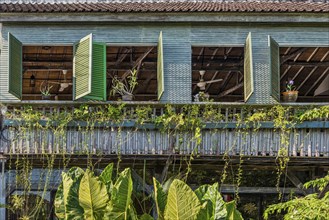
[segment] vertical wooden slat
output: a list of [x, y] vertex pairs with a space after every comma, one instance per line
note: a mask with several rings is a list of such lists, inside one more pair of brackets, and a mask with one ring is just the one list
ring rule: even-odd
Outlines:
[[92, 34], [90, 34], [83, 38], [77, 43], [74, 46], [73, 69], [73, 99], [75, 100], [90, 94], [91, 90], [92, 63], [92, 50], [93, 46], [92, 41]]
[[254, 90], [253, 75], [253, 68], [252, 49], [252, 44], [251, 33], [249, 32], [248, 36], [247, 36], [245, 44], [244, 59], [244, 100], [246, 103], [251, 96]]
[[272, 38], [269, 35], [268, 38], [268, 44], [270, 51], [270, 57], [269, 55], [270, 61], [269, 59], [271, 78], [271, 94], [274, 99], [279, 102], [280, 102], [280, 61], [279, 46], [277, 42]]
[[9, 93], [10, 93], [19, 99], [22, 99], [22, 43], [17, 39], [10, 33], [8, 33], [9, 54], [9, 61], [8, 59], [9, 65]]
[[162, 95], [164, 91], [164, 71], [163, 54], [163, 49], [162, 34], [162, 30], [159, 35], [158, 44], [157, 55], [158, 53], [157, 68], [157, 75], [158, 93], [158, 100], [160, 100]]
[[87, 95], [83, 97], [86, 99], [92, 99], [97, 100], [106, 101], [106, 44], [104, 43], [99, 43], [93, 42], [92, 53], [92, 61], [91, 92]]

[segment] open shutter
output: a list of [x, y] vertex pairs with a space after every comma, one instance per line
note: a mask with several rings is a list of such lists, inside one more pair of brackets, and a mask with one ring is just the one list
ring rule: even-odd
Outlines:
[[163, 57], [163, 50], [162, 35], [162, 31], [161, 31], [159, 36], [158, 43], [157, 54], [158, 52], [157, 69], [157, 75], [158, 93], [158, 99], [159, 101], [164, 91], [164, 74]]
[[280, 102], [280, 63], [279, 46], [276, 41], [269, 36], [268, 37], [268, 42], [270, 50], [270, 62], [271, 82], [271, 94], [274, 99], [279, 102]]
[[91, 89], [91, 93], [88, 95], [83, 98], [97, 100], [106, 101], [106, 44], [104, 43], [99, 43], [93, 42], [92, 55], [92, 68]]
[[10, 93], [15, 96], [19, 99], [22, 99], [22, 43], [18, 40], [10, 33], [8, 33], [9, 56], [9, 93]]
[[254, 90], [253, 81], [253, 70], [252, 51], [252, 47], [251, 34], [250, 31], [246, 39], [244, 55], [244, 98], [246, 103], [252, 94]]
[[91, 93], [91, 86], [92, 64], [92, 34], [89, 35], [83, 38], [77, 43], [74, 46], [73, 70], [73, 99], [75, 100], [85, 96]]

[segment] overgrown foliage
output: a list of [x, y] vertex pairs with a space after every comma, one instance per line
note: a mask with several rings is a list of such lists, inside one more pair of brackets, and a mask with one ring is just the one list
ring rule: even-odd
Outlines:
[[[311, 220], [309, 219], [325, 220], [329, 219], [329, 173], [323, 178], [315, 179], [317, 180], [310, 181], [304, 184], [304, 188], [315, 187], [321, 192], [307, 195], [303, 197], [297, 197], [290, 200], [289, 201], [271, 205], [265, 210], [264, 215], [265, 220], [269, 219], [269, 215], [278, 214], [284, 213], [284, 220], [293, 220], [297, 219], [302, 220]], [[328, 187], [325, 193], [325, 191], [326, 187]]]
[[[329, 116], [329, 106], [296, 108], [283, 106], [263, 107], [244, 106], [225, 111], [225, 107], [213, 104], [199, 105], [166, 105], [160, 112], [150, 105], [142, 105], [128, 106], [124, 104], [86, 104], [74, 108], [62, 106], [58, 108], [34, 106], [25, 106], [18, 108], [9, 108], [4, 118], [12, 120], [12, 126], [5, 127], [10, 135], [6, 137], [9, 141], [9, 170], [14, 176], [15, 187], [23, 191], [22, 195], [13, 199], [13, 204], [8, 208], [19, 214], [22, 219], [35, 219], [41, 212], [45, 192], [49, 185], [49, 179], [52, 175], [55, 164], [55, 157], [61, 157], [62, 164], [56, 166], [66, 169], [72, 155], [76, 154], [86, 156], [87, 160], [86, 165], [91, 171], [82, 171], [67, 172], [65, 177], [69, 183], [68, 188], [72, 187], [73, 181], [76, 185], [83, 178], [84, 184], [97, 186], [98, 192], [104, 192], [104, 184], [107, 192], [112, 192], [115, 182], [110, 183], [105, 173], [96, 178], [92, 172], [94, 164], [89, 160], [93, 156], [97, 156], [101, 161], [103, 154], [114, 153], [118, 155], [118, 170], [120, 164], [122, 151], [121, 146], [125, 140], [121, 132], [129, 122], [133, 132], [143, 129], [147, 134], [149, 125], [159, 131], [171, 144], [167, 152], [155, 152], [153, 153], [182, 154], [187, 166], [183, 180], [187, 180], [192, 168], [192, 161], [199, 155], [203, 140], [203, 130], [208, 129], [209, 124], [215, 125], [222, 124], [222, 129], [225, 131], [230, 123], [234, 123], [235, 139], [241, 138], [242, 143], [247, 143], [249, 132], [257, 132], [261, 127], [263, 123], [271, 123], [280, 136], [280, 148], [276, 156], [277, 164], [277, 188], [280, 183], [280, 178], [285, 171], [289, 162], [288, 152], [290, 135], [297, 125], [305, 121], [327, 120]], [[116, 149], [112, 152], [104, 152], [91, 146], [86, 142], [81, 142], [77, 148], [68, 146], [60, 143], [68, 143], [66, 139], [66, 132], [73, 127], [84, 136], [92, 136], [99, 127], [117, 131], [117, 135], [114, 141]], [[41, 167], [45, 169], [44, 173], [43, 182], [38, 185], [38, 191], [43, 191], [41, 199], [37, 199], [35, 207], [30, 207], [23, 205], [28, 201], [31, 190], [31, 172], [33, 168], [33, 163], [28, 155], [33, 150], [38, 156], [38, 160], [44, 161]], [[234, 177], [234, 186], [240, 186], [243, 176], [243, 162], [248, 159], [248, 155], [244, 155], [244, 152], [235, 152], [237, 140], [234, 140], [232, 146], [225, 146], [225, 152], [220, 153], [225, 162], [224, 168], [220, 173], [220, 183], [224, 183], [227, 177], [232, 152], [240, 154], [238, 170]], [[94, 208], [87, 203], [81, 202], [80, 208], [90, 209], [86, 213], [87, 217], [102, 215], [104, 212], [94, 212]], [[38, 147], [34, 149], [29, 149], [28, 144], [20, 148], [18, 141], [28, 142], [34, 137], [38, 136]], [[161, 216], [166, 216], [160, 205], [157, 209]], [[53, 145], [49, 145], [49, 138], [52, 138]], [[89, 198], [93, 199], [93, 194], [89, 191]], [[97, 206], [95, 210], [100, 210], [104, 206]], [[186, 147], [187, 151], [181, 151], [182, 146]], [[109, 203], [111, 198], [109, 195], [109, 200], [101, 203]], [[204, 209], [202, 201], [200, 210]], [[217, 149], [211, 149], [213, 154]], [[235, 195], [238, 200], [238, 190]], [[129, 210], [129, 213], [134, 213], [134, 210]], [[147, 213], [142, 218], [147, 219]], [[76, 183], [71, 179], [77, 179]], [[116, 209], [113, 203], [113, 211]], [[110, 210], [108, 207], [104, 213]], [[76, 215], [74, 210], [72, 215]]]

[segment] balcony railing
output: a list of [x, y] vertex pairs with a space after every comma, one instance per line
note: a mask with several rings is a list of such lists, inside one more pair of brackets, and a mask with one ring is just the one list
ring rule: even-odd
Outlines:
[[[199, 103], [198, 108], [193, 109], [192, 105], [179, 104], [168, 106], [157, 103], [130, 103], [123, 106], [119, 103], [88, 103], [88, 107], [83, 103], [59, 102], [46, 102], [4, 103], [9, 110], [3, 119], [3, 129], [0, 144], [0, 151], [4, 154], [79, 154], [90, 153], [107, 155], [111, 154], [160, 155], [172, 154], [185, 155], [193, 153], [205, 156], [210, 155], [221, 155], [225, 154], [234, 155], [267, 156], [277, 156], [281, 147], [286, 147], [289, 156], [312, 157], [329, 157], [329, 117], [321, 117], [315, 118], [310, 121], [288, 124], [284, 131], [274, 123], [275, 115], [269, 115], [263, 120], [249, 121], [255, 113], [272, 111], [273, 105], [258, 105]], [[192, 124], [179, 127], [176, 122], [168, 125], [165, 130], [163, 124], [159, 124], [157, 119], [169, 119], [164, 117], [169, 114], [168, 109], [172, 114], [181, 115], [183, 120], [190, 121], [194, 118], [199, 118], [200, 135], [196, 135], [196, 126]], [[79, 118], [79, 111], [83, 109], [87, 111], [86, 116], [106, 111], [109, 104], [118, 109], [120, 121], [107, 118], [90, 122], [91, 116], [87, 119]], [[318, 108], [322, 106], [306, 105], [300, 106], [296, 104], [287, 106], [284, 117], [288, 121], [310, 109]], [[69, 114], [78, 116], [66, 122], [64, 129], [60, 130], [55, 128], [64, 125], [58, 123], [55, 119]], [[147, 111], [137, 113], [142, 109], [147, 107]], [[33, 118], [31, 119], [26, 112], [30, 112]], [[287, 142], [283, 143], [285, 137]], [[32, 120], [32, 124], [27, 121]], [[245, 120], [249, 120], [247, 124]]]

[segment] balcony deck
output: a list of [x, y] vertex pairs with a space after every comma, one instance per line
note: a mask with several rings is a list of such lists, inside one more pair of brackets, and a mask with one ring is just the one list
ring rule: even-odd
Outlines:
[[[23, 132], [21, 128], [23, 122], [13, 118], [3, 118], [4, 129], [2, 133], [3, 137], [0, 142], [0, 150], [3, 155], [25, 154], [29, 155], [42, 154], [62, 154], [79, 155], [84, 154], [105, 155], [147, 155], [151, 156], [162, 155], [189, 155], [193, 153], [200, 156], [220, 156], [226, 154], [230, 156], [275, 157], [277, 156], [281, 145], [280, 129], [274, 127], [273, 122], [265, 121], [257, 124], [257, 129], [239, 124], [239, 118], [244, 118], [255, 112], [273, 107], [264, 105], [224, 104], [218, 104], [210, 103], [222, 116], [218, 121], [205, 121], [201, 131], [201, 143], [197, 144], [193, 131], [175, 131], [175, 128], [164, 131], [154, 124], [147, 121], [141, 125], [130, 119], [125, 120], [118, 124], [112, 122], [100, 123], [95, 123], [91, 131], [84, 121], [73, 121], [68, 123], [64, 133], [57, 134], [55, 129], [34, 127]], [[306, 121], [296, 125], [289, 130], [288, 155], [292, 157], [306, 157], [311, 158], [316, 157], [329, 158], [329, 122], [327, 117], [313, 121]], [[13, 112], [17, 109], [21, 109], [28, 105], [32, 107], [33, 111], [40, 111], [44, 116], [48, 113], [73, 112], [75, 108], [79, 108], [80, 103], [49, 101], [51, 102], [33, 102], [5, 103], [9, 112]], [[137, 106], [149, 105], [152, 109], [148, 118], [154, 118], [165, 114], [165, 105], [157, 103], [139, 103], [126, 104], [123, 111], [131, 112], [135, 110]], [[310, 105], [302, 105], [294, 104], [288, 114], [312, 107]], [[119, 103], [99, 103], [88, 103], [90, 110], [106, 105]], [[181, 112], [184, 104], [175, 106], [175, 112]], [[47, 119], [40, 118], [40, 125], [46, 125]], [[207, 106], [203, 103], [198, 103], [202, 106]], [[321, 105], [329, 105], [325, 103]]]

